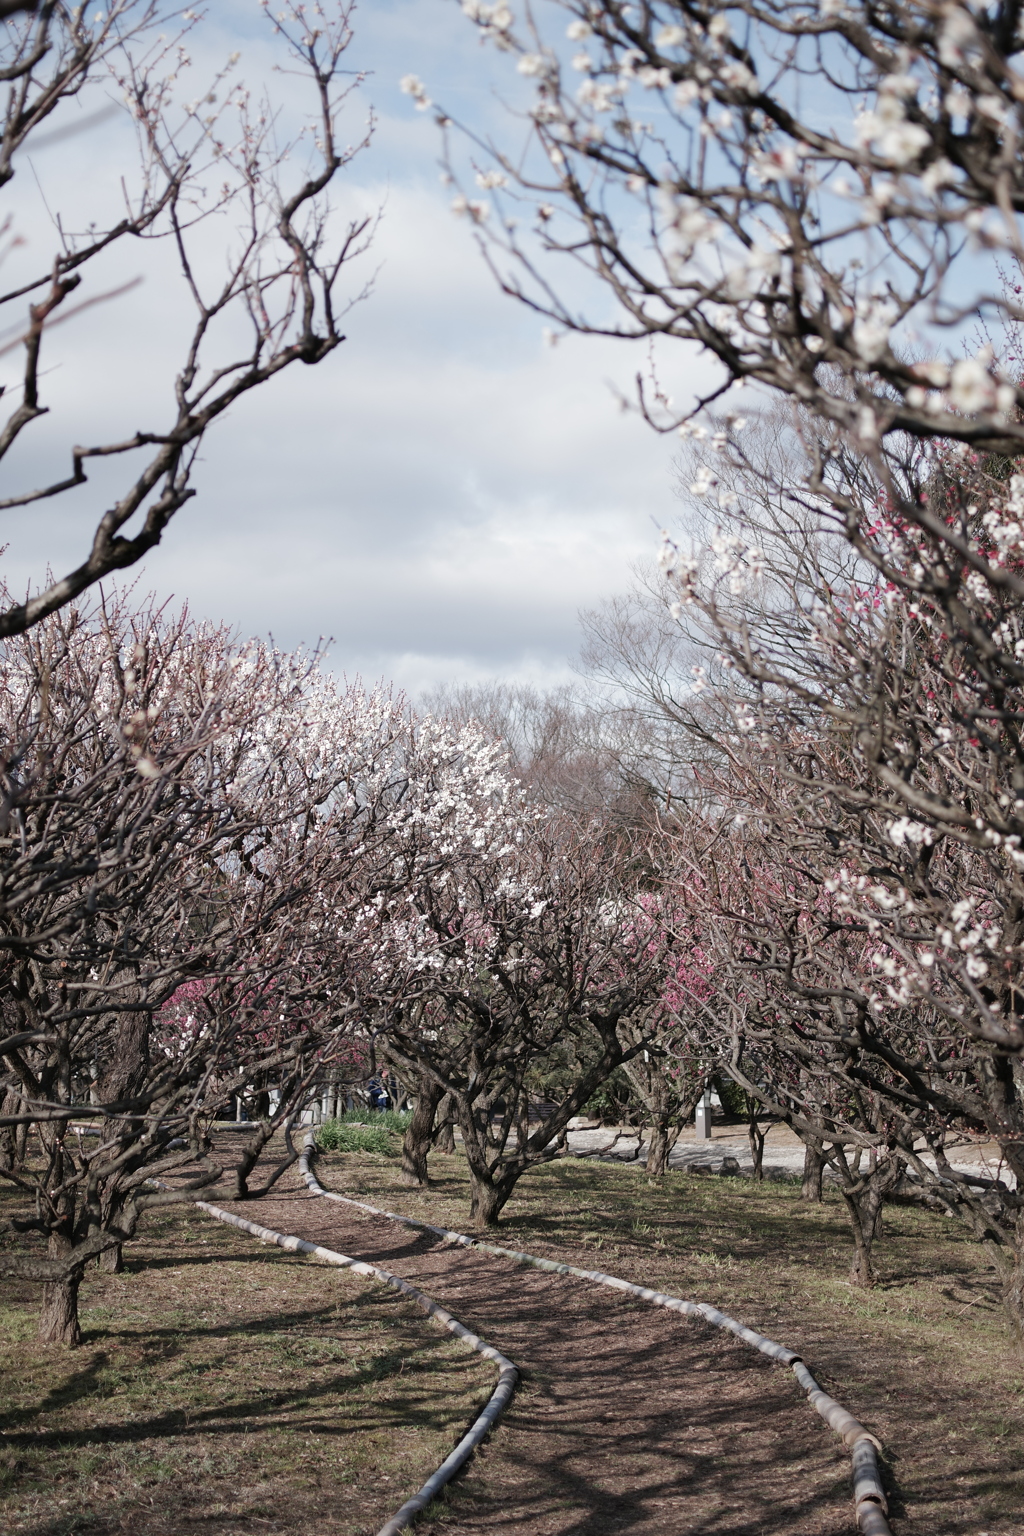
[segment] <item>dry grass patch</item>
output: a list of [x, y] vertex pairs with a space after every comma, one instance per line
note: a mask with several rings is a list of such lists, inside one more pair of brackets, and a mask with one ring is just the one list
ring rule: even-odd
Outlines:
[[127, 1251], [129, 1266], [123, 1276], [89, 1275], [82, 1288], [83, 1347], [74, 1352], [35, 1343], [36, 1287], [5, 1282], [0, 1308], [5, 1370], [0, 1432], [0, 1528], [33, 1536], [184, 1536], [188, 1533], [326, 1532], [339, 1536], [373, 1532], [444, 1457], [492, 1390], [494, 1371], [429, 1322], [414, 1305], [365, 1280], [270, 1249], [197, 1213], [177, 1211], [161, 1215]]

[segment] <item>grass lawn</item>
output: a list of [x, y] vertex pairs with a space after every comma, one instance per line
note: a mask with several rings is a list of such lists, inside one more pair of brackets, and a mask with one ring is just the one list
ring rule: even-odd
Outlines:
[[[411, 1304], [364, 1280], [272, 1250], [197, 1213], [171, 1211], [154, 1218], [128, 1252], [123, 1276], [90, 1273], [82, 1289], [83, 1347], [73, 1353], [33, 1342], [38, 1291], [23, 1282], [2, 1281], [0, 1320], [4, 1365], [0, 1410], [0, 1527], [37, 1536], [131, 1532], [133, 1536], [324, 1531], [343, 1536], [373, 1532], [441, 1460], [491, 1391], [494, 1371], [429, 1322]], [[1011, 1342], [985, 1255], [951, 1223], [911, 1208], [887, 1208], [878, 1287], [865, 1294], [846, 1283], [849, 1247], [838, 1195], [818, 1207], [800, 1204], [796, 1185], [674, 1173], [649, 1181], [640, 1168], [569, 1159], [527, 1176], [507, 1209], [496, 1241], [598, 1268], [715, 1305], [804, 1353], [817, 1378], [874, 1431], [885, 1447], [897, 1536], [1020, 1536], [1024, 1495], [1020, 1432], [1024, 1417], [1024, 1361]], [[325, 1186], [465, 1231], [469, 1193], [459, 1157], [432, 1156], [435, 1187], [422, 1193], [400, 1185], [396, 1159], [370, 1153], [330, 1153], [317, 1165]], [[458, 1532], [458, 1487], [434, 1519]]]

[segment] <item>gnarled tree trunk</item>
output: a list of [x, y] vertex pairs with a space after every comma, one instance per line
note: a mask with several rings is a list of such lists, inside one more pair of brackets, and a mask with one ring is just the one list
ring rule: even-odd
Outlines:
[[454, 1130], [457, 1111], [453, 1096], [448, 1092], [442, 1099], [435, 1116], [435, 1129], [433, 1139], [433, 1146], [438, 1152], [448, 1155], [454, 1154], [456, 1149]]
[[403, 1182], [424, 1187], [428, 1185], [428, 1160], [436, 1114], [444, 1093], [443, 1089], [432, 1080], [424, 1077], [420, 1082], [410, 1123], [403, 1139], [401, 1167]]
[[490, 1175], [482, 1176], [479, 1170], [475, 1171], [471, 1164], [470, 1169], [471, 1200], [470, 1221], [473, 1226], [482, 1227], [491, 1227], [497, 1225], [500, 1213], [508, 1199], [514, 1186], [514, 1180], [510, 1182], [503, 1179], [494, 1180]]
[[45, 1282], [38, 1328], [38, 1337], [42, 1342], [59, 1344], [73, 1348], [81, 1344], [81, 1332], [78, 1314], [78, 1294], [81, 1281], [80, 1269], [66, 1280]]
[[477, 1113], [463, 1100], [459, 1105], [461, 1126], [471, 1192], [470, 1221], [475, 1226], [491, 1227], [497, 1224], [500, 1213], [513, 1191], [516, 1183], [528, 1164], [515, 1158], [504, 1163], [497, 1159], [492, 1162], [488, 1155], [486, 1131], [479, 1122], [487, 1111]]
[[124, 1268], [122, 1245], [119, 1243], [111, 1247], [103, 1250], [99, 1256], [98, 1265], [101, 1271], [117, 1274], [122, 1273]]
[[823, 1176], [826, 1160], [821, 1144], [807, 1140], [805, 1144], [804, 1163], [800, 1199], [812, 1203], [823, 1203]]
[[769, 1126], [761, 1127], [757, 1111], [757, 1102], [748, 1096], [748, 1139], [752, 1161], [753, 1177], [755, 1181], [764, 1181], [763, 1160], [765, 1140]]
[[[25, 1138], [23, 1134], [20, 1138], [21, 1145], [19, 1149], [19, 1132], [27, 1131], [27, 1127], [3, 1126], [0, 1130], [0, 1169], [7, 1171], [16, 1171], [23, 1161]], [[12, 1090], [7, 1090], [0, 1098], [0, 1113], [7, 1115], [15, 1115], [20, 1111], [21, 1103], [19, 1095]]]
[[[104, 1231], [117, 1230], [121, 1213], [122, 1201], [118, 1191], [109, 1180], [101, 1195], [101, 1221]], [[122, 1246], [119, 1242], [110, 1247], [103, 1249], [97, 1258], [97, 1265], [102, 1272], [120, 1274], [124, 1268]]]
[[903, 1166], [896, 1157], [885, 1157], [880, 1161], [872, 1151], [868, 1172], [862, 1175], [856, 1185], [851, 1184], [842, 1191], [854, 1244], [854, 1252], [850, 1273], [851, 1284], [871, 1288], [875, 1280], [873, 1257], [874, 1242], [881, 1236], [882, 1207], [885, 1195], [895, 1187], [903, 1173]]
[[1024, 1211], [1020, 1211], [1016, 1221], [1016, 1237], [1012, 1267], [1005, 1272], [1003, 1278], [1003, 1306], [1011, 1327], [1022, 1349], [1024, 1349]]
[[668, 1114], [656, 1116], [651, 1122], [647, 1156], [645, 1166], [647, 1174], [653, 1176], [661, 1176], [666, 1172], [671, 1151], [678, 1137], [678, 1130], [670, 1126]]
[[[66, 1278], [44, 1282], [42, 1305], [38, 1325], [38, 1337], [42, 1342], [59, 1344], [73, 1348], [81, 1344], [81, 1332], [78, 1314], [78, 1297], [82, 1276], [82, 1268], [78, 1265]], [[48, 1241], [48, 1256], [52, 1259], [64, 1258], [71, 1250], [72, 1244], [63, 1233], [53, 1232]]]

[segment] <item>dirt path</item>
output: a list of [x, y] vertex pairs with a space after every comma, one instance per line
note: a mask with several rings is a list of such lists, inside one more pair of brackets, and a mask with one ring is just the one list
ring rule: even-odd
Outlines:
[[[570, 1278], [549, 1275], [459, 1248], [326, 1202], [304, 1191], [259, 1202], [260, 1223], [380, 1264], [415, 1282], [515, 1361], [522, 1371], [521, 1387], [500, 1428], [456, 1484], [443, 1517], [420, 1522], [417, 1532], [469, 1536], [610, 1536], [614, 1533], [730, 1536], [850, 1536], [854, 1529], [847, 1458], [839, 1443], [808, 1408], [791, 1374], [714, 1330]], [[235, 1206], [239, 1214], [252, 1215], [254, 1207]]]

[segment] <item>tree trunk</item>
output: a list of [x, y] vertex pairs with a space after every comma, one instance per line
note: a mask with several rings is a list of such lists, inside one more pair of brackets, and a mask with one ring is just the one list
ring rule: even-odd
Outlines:
[[[17, 1171], [21, 1165], [18, 1157], [17, 1132], [20, 1128], [13, 1126], [0, 1127], [0, 1169], [7, 1171]], [[11, 1090], [7, 1090], [0, 1099], [0, 1114], [11, 1115], [18, 1113], [21, 1103], [20, 1097]]]
[[748, 1110], [748, 1138], [751, 1154], [754, 1181], [763, 1181], [763, 1159], [765, 1140], [768, 1127], [762, 1130], [758, 1120], [756, 1103], [750, 1102]]
[[[101, 1226], [104, 1231], [116, 1230], [119, 1226], [122, 1207], [122, 1201], [115, 1180], [108, 1181], [101, 1194], [100, 1211]], [[118, 1274], [124, 1272], [122, 1246], [119, 1242], [116, 1246], [103, 1249], [97, 1257], [97, 1265], [102, 1272]]]
[[421, 1080], [410, 1123], [403, 1138], [401, 1175], [405, 1183], [424, 1187], [429, 1184], [428, 1169], [428, 1157], [437, 1110], [443, 1096], [443, 1090], [431, 1080], [425, 1078]]
[[47, 1282], [44, 1286], [43, 1300], [38, 1329], [38, 1337], [42, 1342], [60, 1344], [70, 1348], [77, 1347], [81, 1342], [81, 1333], [78, 1315], [78, 1297], [81, 1275], [79, 1270], [68, 1280]]
[[[66, 1278], [58, 1281], [49, 1281], [44, 1284], [42, 1305], [38, 1327], [38, 1337], [42, 1342], [61, 1344], [72, 1349], [81, 1343], [81, 1333], [78, 1315], [78, 1296], [83, 1269], [79, 1266]], [[49, 1236], [48, 1253], [50, 1258], [63, 1258], [71, 1251], [71, 1243], [63, 1233], [55, 1232]]]
[[98, 1267], [102, 1272], [118, 1274], [122, 1273], [124, 1268], [122, 1245], [119, 1243], [112, 1247], [102, 1250], [98, 1258]]
[[1016, 1239], [1013, 1264], [1008, 1274], [1003, 1280], [1003, 1306], [1014, 1334], [1020, 1346], [1024, 1349], [1024, 1212], [1020, 1212], [1016, 1221]]
[[856, 1198], [843, 1195], [847, 1204], [849, 1220], [854, 1242], [854, 1252], [849, 1275], [851, 1284], [859, 1287], [870, 1288], [874, 1285], [875, 1275], [872, 1260], [872, 1236], [865, 1233]]
[[521, 1173], [526, 1170], [514, 1162], [503, 1165], [496, 1163], [493, 1169], [488, 1160], [486, 1143], [480, 1135], [471, 1110], [463, 1102], [460, 1106], [460, 1118], [471, 1190], [471, 1223], [476, 1226], [491, 1227], [497, 1224], [500, 1212], [510, 1196]]
[[666, 1172], [672, 1143], [666, 1117], [659, 1116], [651, 1123], [647, 1157], [645, 1166], [648, 1176], [661, 1176]]
[[471, 1198], [470, 1222], [473, 1226], [492, 1227], [498, 1224], [499, 1215], [511, 1192], [512, 1185], [507, 1190], [489, 1178], [480, 1178], [470, 1168]]
[[868, 1287], [874, 1285], [875, 1275], [872, 1256], [874, 1242], [881, 1234], [882, 1205], [886, 1193], [896, 1186], [904, 1169], [896, 1157], [886, 1155], [880, 1163], [872, 1151], [870, 1171], [864, 1176], [864, 1186], [855, 1192], [844, 1190], [843, 1195], [854, 1240], [854, 1254], [850, 1274], [851, 1284]]
[[439, 1105], [435, 1119], [435, 1131], [433, 1143], [436, 1150], [447, 1155], [453, 1155], [456, 1149], [454, 1131], [456, 1108], [452, 1095], [446, 1094]]
[[109, 1059], [97, 1088], [100, 1102], [106, 1102], [134, 1095], [144, 1082], [150, 1059], [149, 1042], [152, 1025], [149, 1014], [142, 1012], [126, 1012], [120, 1017], [115, 1038], [112, 1043]]
[[804, 1164], [800, 1200], [812, 1203], [822, 1203], [823, 1195], [823, 1176], [826, 1160], [824, 1153], [820, 1144], [808, 1141], [805, 1145]]

